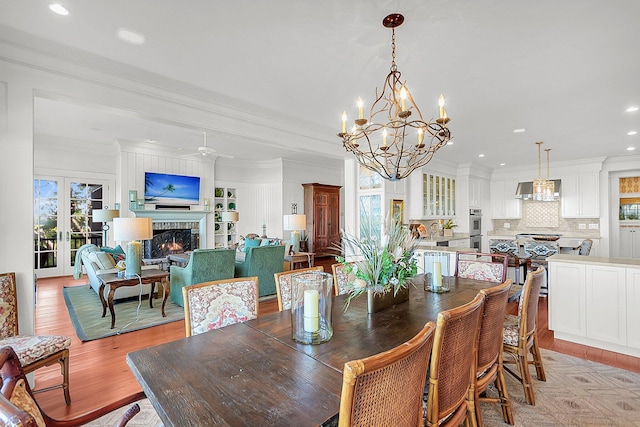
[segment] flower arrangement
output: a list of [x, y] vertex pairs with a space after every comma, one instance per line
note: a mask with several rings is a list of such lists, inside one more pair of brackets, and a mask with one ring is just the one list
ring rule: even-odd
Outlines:
[[395, 218], [390, 221], [390, 225], [381, 239], [371, 233], [371, 227], [365, 225], [361, 230], [361, 239], [342, 231], [342, 253], [351, 253], [359, 258], [354, 262], [348, 262], [342, 257], [336, 257], [336, 260], [345, 266], [345, 272], [354, 280], [348, 284], [348, 295], [345, 305], [346, 310], [351, 300], [371, 290], [374, 294], [382, 294], [392, 291], [396, 292], [407, 286], [405, 280], [416, 275], [417, 271], [417, 264], [413, 256], [417, 241], [408, 229], [400, 224], [398, 220]]

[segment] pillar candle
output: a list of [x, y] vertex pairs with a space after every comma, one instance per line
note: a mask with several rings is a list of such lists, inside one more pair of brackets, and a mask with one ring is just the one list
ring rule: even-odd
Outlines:
[[319, 294], [317, 290], [305, 290], [304, 293], [303, 309], [304, 319], [304, 332], [317, 332], [319, 329]]
[[436, 288], [442, 288], [442, 266], [440, 262], [434, 262], [433, 267], [433, 282]]

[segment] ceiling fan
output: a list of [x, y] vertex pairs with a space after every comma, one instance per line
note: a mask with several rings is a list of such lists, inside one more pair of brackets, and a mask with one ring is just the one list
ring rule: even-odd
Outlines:
[[198, 147], [196, 153], [182, 155], [182, 157], [191, 156], [199, 156], [206, 157], [210, 156], [230, 158], [235, 158], [232, 156], [218, 153], [215, 149], [207, 146], [207, 136], [206, 132], [203, 132], [203, 145]]

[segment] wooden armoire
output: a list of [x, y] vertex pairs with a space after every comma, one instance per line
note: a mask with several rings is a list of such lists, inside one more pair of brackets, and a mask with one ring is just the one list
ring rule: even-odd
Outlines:
[[308, 184], [302, 184], [304, 188], [304, 212], [306, 216], [306, 233], [308, 237], [308, 251], [315, 253], [316, 257], [337, 255], [338, 251], [334, 250], [332, 246], [340, 242], [340, 192], [341, 186], [328, 185], [316, 183], [310, 183]]

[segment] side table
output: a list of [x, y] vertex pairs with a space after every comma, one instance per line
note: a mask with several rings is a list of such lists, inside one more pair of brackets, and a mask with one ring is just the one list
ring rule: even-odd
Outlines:
[[298, 252], [293, 254], [285, 254], [284, 260], [290, 262], [290, 269], [293, 270], [297, 268], [305, 268], [303, 264], [308, 264], [308, 267], [313, 267], [314, 263], [315, 253], [305, 252]]

